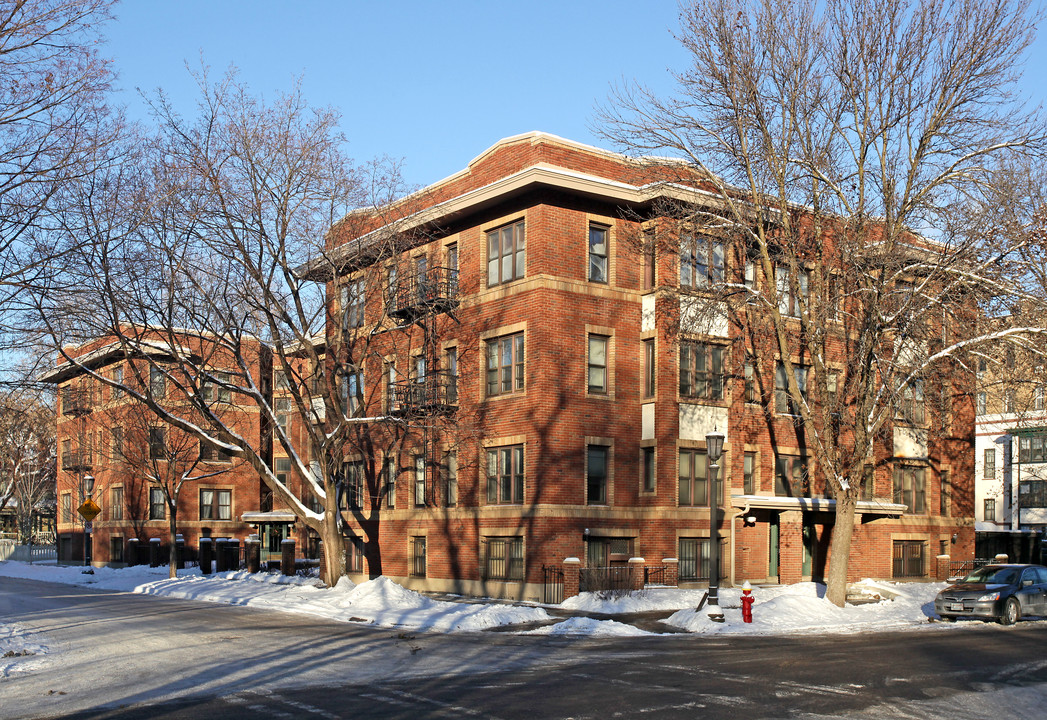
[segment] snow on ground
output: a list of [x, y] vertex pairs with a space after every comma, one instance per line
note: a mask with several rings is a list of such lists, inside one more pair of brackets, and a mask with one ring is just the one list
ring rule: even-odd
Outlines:
[[[93, 574], [85, 574], [82, 568], [0, 561], [0, 576], [18, 577], [122, 591], [306, 614], [337, 620], [432, 632], [472, 632], [500, 626], [529, 624], [527, 632], [565, 636], [617, 636], [653, 634], [622, 621], [575, 616], [554, 624], [555, 618], [541, 607], [512, 605], [501, 602], [450, 602], [437, 600], [406, 589], [383, 577], [356, 585], [344, 577], [334, 588], [327, 588], [313, 578], [264, 573], [229, 572], [203, 577], [197, 568], [179, 571], [177, 579], [169, 579], [167, 567], [95, 568]], [[865, 581], [866, 594], [883, 598], [878, 602], [837, 608], [823, 598], [824, 585], [808, 583], [754, 589], [754, 623], [744, 624], [741, 617], [740, 588], [720, 588], [718, 597], [727, 622], [710, 622], [706, 610], [695, 611], [705, 591], [655, 587], [617, 597], [604, 593], [584, 593], [548, 609], [615, 615], [660, 611], [666, 615], [666, 630], [710, 634], [733, 634], [856, 633], [866, 631], [980, 626], [979, 621], [931, 625], [934, 595], [945, 585], [940, 583], [898, 583]], [[18, 632], [0, 624], [10, 639]]]
[[45, 646], [27, 639], [30, 633], [19, 624], [0, 622], [0, 678], [5, 678], [16, 673], [25, 672], [37, 669], [46, 664], [46, 660], [43, 656], [48, 651]]

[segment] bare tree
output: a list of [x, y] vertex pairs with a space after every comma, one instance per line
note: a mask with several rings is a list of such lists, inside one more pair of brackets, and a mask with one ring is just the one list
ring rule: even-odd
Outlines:
[[28, 307], [26, 288], [59, 277], [63, 253], [80, 242], [74, 236], [51, 232], [55, 214], [67, 204], [69, 189], [90, 174], [98, 160], [97, 151], [111, 141], [114, 134], [113, 117], [105, 103], [113, 74], [108, 62], [99, 55], [100, 33], [115, 0], [11, 0], [0, 7], [0, 221], [0, 347], [17, 349], [22, 340], [12, 343], [11, 333], [25, 332], [20, 313]]
[[[250, 95], [231, 73], [214, 84], [202, 73], [198, 117], [186, 121], [161, 95], [154, 104], [160, 132], [153, 140], [138, 143], [137, 171], [111, 169], [94, 177], [94, 192], [82, 194], [78, 214], [67, 226], [79, 229], [91, 217], [91, 241], [83, 244], [73, 286], [38, 297], [40, 319], [50, 328], [56, 345], [108, 337], [147, 363], [120, 388], [171, 426], [251, 464], [268, 487], [274, 501], [290, 509], [324, 540], [327, 576], [332, 582], [346, 572], [344, 507], [371, 528], [371, 570], [381, 572], [377, 538], [380, 513], [387, 503], [381, 447], [392, 446], [415, 431], [402, 413], [391, 412], [381, 378], [388, 355], [408, 358], [424, 334], [388, 314], [384, 298], [390, 264], [415, 237], [402, 234], [399, 220], [412, 210], [412, 202], [393, 203], [404, 194], [395, 164], [385, 161], [356, 166], [345, 157], [335, 111], [309, 109], [298, 88], [270, 104]], [[232, 405], [257, 410], [261, 431], [257, 437], [216, 413], [204, 394], [210, 385], [233, 395]], [[148, 372], [161, 372], [173, 392], [199, 419], [152, 395], [145, 380]], [[274, 447], [289, 459], [290, 471], [278, 475], [271, 466]], [[337, 232], [357, 239], [347, 251], [332, 252]], [[273, 370], [283, 379], [279, 392], [290, 406], [274, 407]], [[293, 442], [283, 416], [294, 416], [303, 441]], [[357, 481], [360, 469], [348, 462], [361, 462], [367, 493]], [[114, 382], [85, 366], [84, 370], [106, 384]]]
[[0, 510], [4, 509], [12, 499], [15, 503], [19, 542], [29, 542], [33, 535], [34, 517], [40, 513], [39, 504], [55, 497], [56, 453], [54, 418], [54, 409], [41, 398], [28, 396], [27, 392], [19, 390], [0, 394]]
[[[771, 431], [784, 431], [772, 416], [777, 412], [791, 414], [798, 444], [807, 450], [836, 505], [826, 596], [838, 606], [844, 603], [855, 510], [869, 457], [882, 466], [888, 458], [873, 455], [880, 439], [898, 424], [921, 438], [928, 425], [949, 427], [923, 414], [924, 398], [934, 394], [969, 412], [966, 372], [977, 349], [1043, 332], [1041, 324], [978, 331], [977, 313], [1010, 305], [1022, 294], [1002, 259], [1017, 260], [1029, 236], [1001, 233], [996, 222], [980, 229], [960, 221], [964, 208], [984, 207], [1000, 164], [1019, 155], [1043, 151], [1044, 118], [1023, 105], [1013, 90], [1038, 17], [1027, 0], [836, 0], [782, 4], [765, 0], [716, 0], [683, 7], [679, 39], [690, 53], [691, 65], [676, 74], [678, 94], [666, 100], [641, 87], [621, 87], [603, 112], [605, 135], [633, 152], [669, 154], [685, 162], [658, 166], [659, 174], [699, 190], [666, 213], [676, 219], [652, 241], [713, 281], [664, 289], [679, 302], [679, 332], [701, 332], [713, 317], [725, 316], [744, 339], [733, 358], [755, 370]], [[720, 246], [734, 272], [709, 271], [717, 266]]]

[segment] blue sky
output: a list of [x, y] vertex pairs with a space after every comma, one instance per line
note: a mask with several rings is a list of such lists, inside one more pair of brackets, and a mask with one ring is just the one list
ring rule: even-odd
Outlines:
[[[217, 73], [234, 63], [254, 92], [268, 95], [289, 88], [295, 76], [303, 76], [306, 95], [312, 105], [331, 105], [341, 110], [351, 155], [360, 161], [383, 155], [404, 159], [405, 180], [414, 186], [432, 183], [465, 167], [469, 161], [500, 138], [539, 129], [583, 142], [606, 146], [591, 130], [595, 104], [606, 98], [611, 84], [622, 79], [641, 81], [665, 94], [673, 88], [667, 69], [684, 67], [687, 55], [670, 34], [677, 24], [677, 0], [536, 0], [514, 3], [500, 1], [344, 0], [125, 0], [108, 30], [110, 53], [120, 74], [123, 99], [135, 115], [145, 111], [135, 91], [164, 87], [181, 110], [191, 114], [197, 93], [185, 65], [199, 67], [201, 58]], [[1024, 78], [1029, 93], [1039, 101], [1047, 97], [1047, 37], [1040, 37], [1034, 49]]]

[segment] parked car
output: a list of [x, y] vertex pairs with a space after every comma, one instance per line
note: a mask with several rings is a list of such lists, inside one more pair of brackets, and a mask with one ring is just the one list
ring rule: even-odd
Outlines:
[[935, 599], [935, 611], [942, 619], [950, 621], [962, 616], [998, 620], [1001, 624], [1012, 625], [1024, 616], [1047, 616], [1047, 567], [1039, 565], [1017, 564], [992, 564], [976, 569], [958, 583], [951, 585], [940, 592]]

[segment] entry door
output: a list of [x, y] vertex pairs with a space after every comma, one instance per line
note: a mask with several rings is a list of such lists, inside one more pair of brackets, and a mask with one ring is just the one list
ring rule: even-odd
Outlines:
[[260, 560], [263, 564], [271, 560], [278, 561], [281, 559], [282, 547], [282, 541], [288, 537], [288, 525], [285, 523], [262, 523], [259, 528], [259, 532], [261, 544]]

